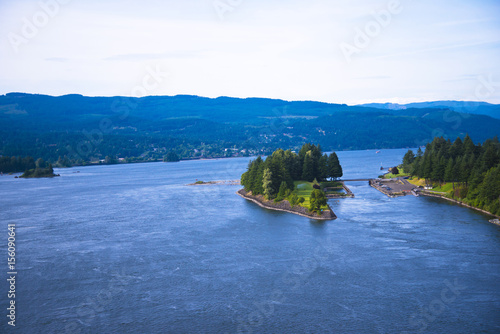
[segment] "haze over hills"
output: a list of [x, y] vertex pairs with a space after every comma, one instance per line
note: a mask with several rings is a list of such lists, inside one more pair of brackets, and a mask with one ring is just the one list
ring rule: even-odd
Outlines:
[[472, 101], [435, 101], [431, 102], [424, 102], [404, 104], [390, 103], [372, 103], [359, 105], [359, 106], [371, 108], [395, 110], [402, 110], [412, 108], [428, 108], [449, 109], [457, 112], [474, 114], [485, 115], [495, 118], [500, 119], [500, 105], [492, 104], [484, 102]]
[[297, 148], [306, 142], [320, 143], [325, 151], [336, 150], [396, 148], [422, 146], [438, 135], [453, 140], [458, 136], [463, 137], [468, 133], [477, 143], [500, 134], [500, 120], [484, 115], [464, 113], [442, 108], [431, 108], [436, 102], [398, 109], [366, 106], [351, 106], [310, 101], [288, 101], [260, 98], [243, 99], [226, 97], [210, 98], [186, 95], [172, 96], [151, 96], [140, 98], [114, 97], [87, 97], [79, 95], [67, 95], [58, 97], [19, 93], [11, 93], [0, 96], [0, 154], [11, 156], [33, 156], [55, 161], [64, 156], [79, 163], [102, 160], [107, 156], [112, 160], [120, 158], [132, 161], [161, 159], [167, 152], [175, 152], [182, 158], [232, 156], [246, 154], [267, 154], [278, 148]]

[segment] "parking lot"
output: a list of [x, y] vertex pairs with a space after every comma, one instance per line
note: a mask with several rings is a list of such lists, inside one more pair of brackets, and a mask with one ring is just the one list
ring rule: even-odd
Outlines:
[[411, 194], [411, 192], [416, 186], [409, 183], [409, 182], [401, 178], [396, 179], [378, 179], [370, 181], [370, 185], [385, 194], [389, 196], [398, 196], [402, 195]]

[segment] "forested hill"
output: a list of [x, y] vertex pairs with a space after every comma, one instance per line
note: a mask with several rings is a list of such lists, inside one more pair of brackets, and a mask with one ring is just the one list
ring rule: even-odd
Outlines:
[[382, 109], [307, 101], [291, 102], [273, 99], [253, 98], [244, 99], [223, 97], [214, 99], [195, 96], [154, 96], [139, 98], [113, 97], [86, 97], [79, 95], [69, 95], [58, 97], [18, 93], [12, 93], [0, 96], [0, 154], [6, 156], [29, 156], [55, 162], [61, 157], [80, 163], [91, 161], [123, 159], [130, 161], [138, 161], [161, 159], [169, 152], [174, 152], [181, 158], [232, 156], [246, 154], [268, 154], [279, 148], [299, 149], [304, 142], [317, 142], [326, 151], [336, 150], [397, 148], [423, 145], [437, 135], [447, 138], [464, 137], [467, 133], [476, 140], [482, 141], [500, 134], [500, 120], [482, 115], [464, 114], [450, 110], [426, 108], [397, 110]]
[[495, 118], [500, 119], [500, 105], [492, 104], [484, 102], [472, 101], [434, 101], [432, 102], [424, 102], [404, 104], [390, 103], [375, 103], [360, 105], [364, 107], [394, 110], [401, 110], [413, 108], [422, 109], [430, 108], [447, 109], [463, 113], [485, 115]]

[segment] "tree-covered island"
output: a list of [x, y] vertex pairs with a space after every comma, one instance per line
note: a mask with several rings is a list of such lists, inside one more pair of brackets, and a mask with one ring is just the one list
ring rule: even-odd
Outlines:
[[45, 162], [42, 158], [38, 158], [35, 164], [35, 168], [31, 169], [26, 169], [24, 173], [20, 176], [18, 177], [23, 178], [36, 178], [51, 177], [60, 176], [57, 174], [55, 174], [53, 169], [52, 164]]
[[335, 216], [327, 203], [327, 197], [321, 188], [336, 184], [333, 180], [342, 177], [343, 171], [335, 151], [329, 155], [323, 154], [320, 145], [304, 144], [298, 154], [288, 150], [278, 149], [264, 160], [260, 156], [249, 163], [248, 170], [241, 176], [241, 183], [245, 188], [237, 192], [244, 197], [260, 203], [269, 208], [305, 215], [317, 219], [334, 219]]

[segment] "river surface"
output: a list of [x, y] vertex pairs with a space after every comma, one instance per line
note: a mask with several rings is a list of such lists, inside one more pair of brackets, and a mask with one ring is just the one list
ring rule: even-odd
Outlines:
[[[293, 214], [266, 210], [236, 195], [239, 185], [184, 186], [197, 180], [235, 180], [245, 171], [250, 158], [83, 167], [55, 170], [62, 176], [54, 179], [16, 179], [11, 176], [0, 176], [0, 252], [2, 279], [0, 283], [0, 333], [415, 333], [500, 333], [500, 227], [490, 224], [487, 215], [438, 199], [409, 196], [391, 199], [362, 182], [348, 183], [356, 198], [328, 201], [339, 219], [321, 223]], [[393, 166], [400, 162], [406, 150], [384, 150], [378, 154], [373, 151], [338, 152], [345, 178], [373, 178], [380, 174], [380, 165]], [[7, 325], [8, 302], [7, 224], [16, 224], [16, 328]]]

